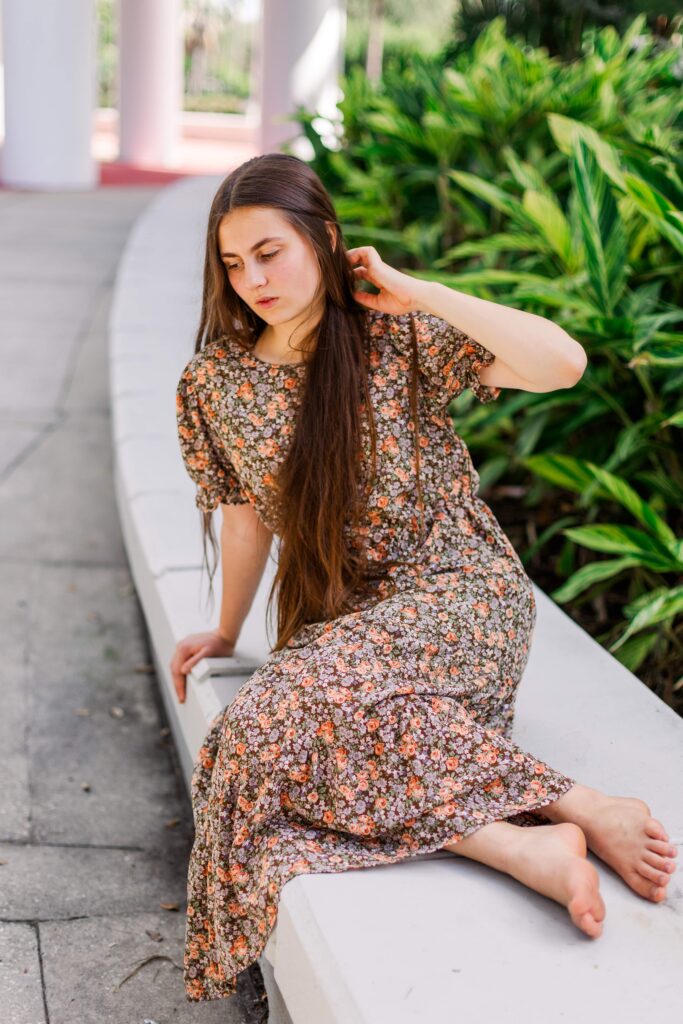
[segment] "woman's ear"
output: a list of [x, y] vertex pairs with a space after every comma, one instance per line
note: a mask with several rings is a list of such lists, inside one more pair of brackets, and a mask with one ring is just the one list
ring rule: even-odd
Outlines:
[[331, 221], [326, 221], [325, 224], [327, 229], [330, 236], [332, 247], [333, 252], [336, 251], [337, 237], [337, 229], [335, 224]]

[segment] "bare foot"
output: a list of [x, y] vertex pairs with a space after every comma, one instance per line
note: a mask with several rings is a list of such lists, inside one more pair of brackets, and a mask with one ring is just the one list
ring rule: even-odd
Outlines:
[[[553, 820], [570, 821], [579, 824], [586, 837], [588, 848], [618, 873], [636, 893], [654, 902], [660, 902], [666, 898], [668, 881], [676, 868], [674, 861], [678, 850], [670, 841], [663, 824], [651, 816], [649, 806], [639, 798], [610, 796], [592, 788], [576, 784], [570, 791], [553, 804], [551, 814]], [[543, 814], [547, 813], [548, 807], [543, 807]]]
[[601, 934], [605, 915], [605, 905], [599, 892], [599, 876], [595, 868], [586, 858], [586, 839], [580, 827], [571, 823], [540, 825], [532, 828], [516, 826], [508, 822], [498, 821], [483, 827], [464, 839], [445, 845], [451, 852], [488, 864], [510, 875], [530, 888], [566, 906], [574, 924], [589, 936], [595, 938]]
[[599, 876], [595, 868], [586, 858], [586, 839], [581, 829], [571, 822], [520, 829], [521, 834], [517, 836], [517, 849], [512, 852], [509, 873], [527, 886], [567, 907], [573, 923], [593, 939], [601, 934], [606, 910], [604, 902], [599, 892]]

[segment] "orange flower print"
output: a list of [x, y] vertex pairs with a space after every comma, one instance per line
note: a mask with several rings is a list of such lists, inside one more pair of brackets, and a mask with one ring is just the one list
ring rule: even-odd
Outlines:
[[238, 959], [243, 958], [246, 954], [248, 949], [248, 945], [246, 937], [244, 934], [240, 934], [232, 944], [230, 948], [231, 954]]
[[316, 733], [319, 736], [327, 743], [333, 742], [335, 733], [334, 724], [330, 719], [321, 724]]
[[408, 797], [421, 798], [424, 796], [424, 787], [418, 777], [412, 776], [409, 781], [406, 789]]

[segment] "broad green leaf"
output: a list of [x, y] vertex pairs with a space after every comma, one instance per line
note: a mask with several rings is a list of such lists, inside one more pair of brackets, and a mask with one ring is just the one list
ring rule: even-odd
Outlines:
[[[511, 270], [483, 269], [464, 272], [460, 274], [453, 274], [439, 273], [438, 280], [456, 289], [468, 284], [475, 286], [487, 284], [507, 284], [521, 282], [527, 282], [531, 283], [544, 282], [546, 279], [534, 274]], [[433, 279], [437, 277], [432, 271], [410, 270], [411, 275], [420, 278]]]
[[558, 454], [556, 455], [534, 455], [523, 460], [523, 465], [527, 466], [531, 471], [549, 482], [577, 493], [582, 493], [585, 488], [593, 481], [594, 477], [584, 460], [580, 460], [573, 457]]
[[[648, 503], [643, 500], [629, 483], [600, 466], [583, 459], [575, 459], [570, 456], [556, 455], [552, 456], [531, 456], [522, 462], [533, 472], [551, 482], [583, 495], [594, 481], [599, 485], [593, 489], [596, 498], [610, 498], [624, 506], [640, 522], [653, 532], [652, 544], [656, 540], [660, 546], [657, 550], [668, 553], [674, 561], [679, 557], [678, 553], [682, 542], [678, 539], [671, 528]], [[618, 550], [613, 548], [598, 548], [603, 551]], [[625, 525], [623, 529], [633, 529]]]
[[540, 192], [527, 189], [523, 196], [523, 206], [525, 210], [535, 223], [545, 239], [560, 258], [565, 266], [571, 262], [571, 237], [569, 226], [557, 201]]
[[656, 228], [660, 234], [670, 242], [678, 252], [683, 253], [683, 219], [680, 211], [674, 210], [668, 199], [641, 179], [633, 175], [626, 175], [625, 183], [628, 193], [641, 211]]
[[583, 141], [577, 140], [573, 158], [570, 163], [570, 173], [578, 197], [582, 231], [586, 253], [586, 263], [593, 292], [602, 311], [609, 315], [613, 314], [624, 289], [627, 270], [627, 252], [625, 232], [607, 179], [596, 164], [595, 158]]
[[666, 212], [675, 209], [673, 203], [668, 200], [665, 195], [650, 185], [640, 177], [627, 172], [624, 179], [628, 193], [635, 199], [642, 210], [660, 217]]
[[538, 234], [510, 233], [499, 232], [488, 237], [465, 241], [447, 250], [442, 257], [434, 264], [444, 266], [453, 261], [465, 257], [490, 253], [494, 255], [504, 251], [550, 252], [551, 248]]
[[655, 192], [660, 193], [663, 198], [669, 202], [671, 209], [680, 209], [683, 205], [683, 183], [675, 173], [672, 167], [663, 168], [653, 163], [649, 157], [638, 153], [624, 153], [624, 164], [628, 169], [630, 178], [643, 180]]
[[492, 183], [468, 172], [451, 170], [448, 175], [465, 190], [472, 192], [495, 208], [506, 214], [526, 229], [535, 225], [533, 221], [526, 213], [520, 201]]
[[596, 130], [589, 125], [557, 113], [549, 113], [547, 117], [549, 129], [559, 149], [570, 158], [576, 151], [577, 142], [581, 141], [594, 153], [600, 167], [604, 173], [616, 186], [625, 191], [624, 175], [618, 151], [601, 137]]
[[644, 608], [652, 602], [657, 597], [666, 595], [670, 593], [671, 588], [662, 584], [652, 589], [640, 593], [626, 604], [623, 606], [622, 611], [625, 618], [630, 621]]
[[580, 568], [558, 589], [550, 593], [551, 598], [561, 604], [571, 600], [594, 584], [613, 577], [617, 575], [625, 569], [640, 565], [640, 559], [628, 556], [623, 558], [598, 561], [590, 563]]
[[627, 482], [604, 469], [589, 462], [587, 465], [589, 470], [599, 482], [604, 490], [629, 511], [638, 521], [649, 529], [662, 543], [666, 547], [671, 548], [677, 541], [677, 537], [668, 525], [647, 502], [643, 500]]
[[590, 300], [587, 296], [574, 292], [565, 291], [560, 287], [549, 281], [543, 284], [531, 285], [521, 284], [515, 291], [515, 295], [521, 300], [526, 300], [542, 302], [551, 307], [572, 309], [580, 311], [589, 316], [600, 317], [600, 310]]
[[683, 585], [672, 589], [666, 594], [659, 594], [641, 609], [633, 619], [626, 630], [619, 639], [610, 649], [614, 651], [631, 635], [665, 620], [672, 619], [683, 611]]
[[658, 571], [676, 571], [680, 569], [671, 553], [663, 544], [640, 529], [628, 526], [611, 524], [598, 524], [587, 526], [570, 528], [562, 532], [570, 539], [587, 548], [607, 553], [630, 555], [639, 559], [642, 564]]
[[552, 198], [553, 194], [551, 189], [537, 167], [530, 162], [521, 160], [518, 155], [511, 146], [505, 146], [502, 151], [502, 156], [520, 188], [528, 189], [547, 194]]
[[616, 656], [621, 663], [633, 673], [637, 672], [642, 663], [658, 642], [659, 636], [657, 630], [647, 634], [643, 633], [629, 637], [618, 649]]

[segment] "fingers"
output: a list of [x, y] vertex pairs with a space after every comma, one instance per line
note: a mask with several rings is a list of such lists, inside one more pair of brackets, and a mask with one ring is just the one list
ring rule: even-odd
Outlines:
[[380, 295], [362, 291], [353, 291], [353, 296], [360, 304], [372, 309], [380, 309]]
[[373, 246], [365, 246], [351, 249], [346, 252], [347, 258], [351, 264], [363, 263], [366, 265], [376, 262], [381, 262], [378, 252]]
[[185, 677], [176, 675], [173, 678], [174, 686], [179, 703], [184, 703], [186, 698], [186, 684]]
[[203, 647], [188, 658], [183, 657], [188, 649], [184, 644], [179, 644], [176, 649], [170, 663], [170, 667], [174, 688], [180, 703], [184, 703], [186, 698], [186, 676], [198, 661], [205, 656], [207, 648]]
[[180, 670], [183, 675], [187, 675], [198, 661], [202, 659], [205, 655], [207, 648], [203, 647], [191, 657], [187, 659], [181, 667]]
[[348, 257], [357, 257], [361, 256], [365, 254], [374, 253], [376, 254], [377, 252], [376, 248], [372, 246], [362, 246], [358, 247], [348, 248], [346, 252]]
[[183, 703], [185, 698], [185, 678], [180, 674], [178, 665], [180, 653], [177, 646], [169, 665], [173, 684], [176, 694], [180, 703]]
[[[363, 265], [352, 267], [352, 273], [355, 279], [366, 281], [378, 288], [382, 289], [382, 283], [378, 275], [379, 268], [375, 262], [373, 265]], [[363, 292], [359, 294], [365, 295], [369, 293]]]

